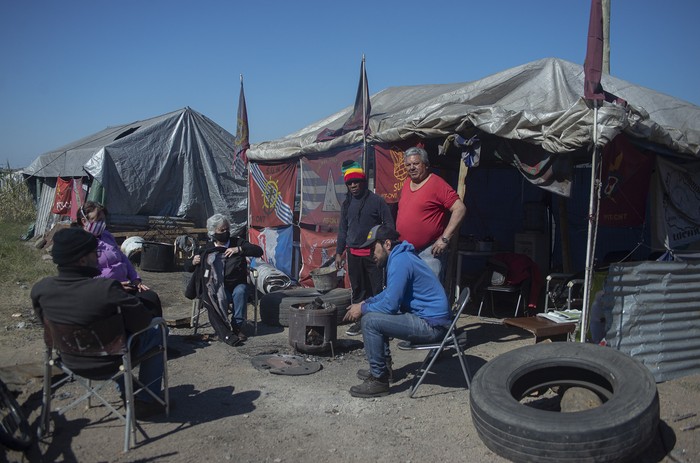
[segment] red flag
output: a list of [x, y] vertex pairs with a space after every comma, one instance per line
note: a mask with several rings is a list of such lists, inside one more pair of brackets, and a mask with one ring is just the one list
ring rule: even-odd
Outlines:
[[241, 77], [241, 81], [237, 119], [237, 126], [236, 135], [234, 143], [234, 173], [241, 177], [245, 176], [245, 170], [247, 163], [246, 151], [250, 148], [249, 139], [249, 129], [246, 104], [245, 100], [242, 76]]
[[360, 80], [358, 85], [358, 89], [354, 106], [353, 112], [340, 129], [333, 130], [326, 128], [319, 133], [316, 138], [316, 142], [331, 140], [341, 135], [363, 128], [366, 137], [369, 133], [369, 118], [371, 113], [371, 109], [365, 65], [364, 55], [361, 64]]
[[591, 0], [591, 5], [587, 43], [587, 50], [584, 65], [584, 98], [592, 100], [601, 100], [606, 99], [601, 84], [603, 53], [603, 35], [602, 4], [602, 0]]

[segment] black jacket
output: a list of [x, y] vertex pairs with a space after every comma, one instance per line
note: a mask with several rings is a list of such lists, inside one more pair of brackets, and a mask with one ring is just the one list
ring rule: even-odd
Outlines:
[[[262, 248], [249, 242], [241, 236], [230, 237], [229, 247], [240, 247], [242, 252], [225, 259], [224, 272], [224, 284], [227, 290], [232, 290], [236, 285], [247, 282], [248, 274], [247, 257], [257, 258], [263, 255]], [[195, 254], [200, 256], [201, 260], [199, 265], [193, 265], [191, 260], [185, 263], [185, 270], [189, 272], [198, 272], [194, 277], [196, 288], [196, 293], [195, 297], [201, 293], [202, 272], [204, 271], [204, 267], [203, 263], [206, 262], [206, 255], [212, 252], [224, 252], [227, 247], [218, 247], [214, 245], [213, 241], [209, 241], [206, 246]]]
[[[115, 315], [120, 307], [126, 332], [132, 333], [147, 327], [152, 319], [152, 315], [138, 298], [124, 291], [120, 282], [113, 279], [93, 278], [99, 274], [99, 270], [88, 267], [64, 267], [58, 266], [58, 276], [45, 278], [34, 285], [31, 291], [31, 298], [34, 309], [41, 320], [45, 318], [57, 323], [87, 326]], [[110, 368], [119, 359], [112, 357], [75, 357], [68, 355], [61, 355], [67, 367], [77, 372], [84, 371], [96, 371]]]

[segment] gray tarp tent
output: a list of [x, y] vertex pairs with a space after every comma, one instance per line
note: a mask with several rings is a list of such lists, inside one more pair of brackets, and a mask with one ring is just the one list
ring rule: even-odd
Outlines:
[[23, 172], [26, 177], [38, 179], [40, 186], [40, 204], [36, 230], [40, 235], [51, 222], [50, 206], [57, 177], [84, 177], [91, 185], [88, 198], [102, 199], [112, 215], [168, 216], [186, 218], [202, 226], [207, 217], [217, 212], [229, 215], [236, 226], [246, 222], [247, 192], [244, 179], [235, 179], [232, 170], [234, 136], [208, 118], [186, 106], [187, 108], [144, 120], [108, 128], [40, 156]]
[[[368, 139], [370, 143], [395, 142], [416, 135], [422, 138], [437, 138], [474, 128], [498, 137], [524, 141], [541, 147], [551, 153], [565, 153], [592, 146], [593, 112], [582, 97], [584, 75], [582, 66], [556, 58], [547, 58], [509, 69], [473, 82], [450, 84], [392, 87], [371, 96], [372, 112], [369, 121], [371, 133]], [[627, 108], [607, 103], [599, 110], [599, 146], [603, 146], [621, 132], [666, 148], [672, 152], [700, 157], [700, 107], [605, 74], [601, 83], [606, 91], [626, 100], [630, 104]], [[354, 108], [349, 107], [281, 139], [253, 145], [247, 154], [250, 161], [273, 162], [309, 154], [322, 153], [339, 146], [345, 146], [362, 141], [362, 130], [354, 131], [327, 142], [315, 143], [316, 135], [324, 128], [340, 128]]]
[[[548, 58], [518, 66], [473, 82], [389, 88], [371, 96], [370, 134], [367, 140], [370, 144], [395, 143], [417, 137], [439, 141], [453, 134], [478, 134], [484, 138], [498, 139], [519, 147], [529, 144], [543, 156], [555, 160], [567, 161], [575, 157], [577, 162], [590, 164], [594, 145], [594, 125], [598, 132], [596, 146], [601, 149], [620, 133], [658, 154], [668, 155], [679, 167], [677, 175], [682, 196], [694, 201], [692, 208], [700, 204], [698, 159], [700, 155], [700, 107], [608, 75], [602, 75], [602, 85], [606, 92], [625, 100], [628, 104], [603, 103], [595, 119], [593, 107], [583, 99], [584, 70], [582, 66], [558, 59]], [[681, 332], [658, 323], [658, 318], [672, 319], [679, 326], [695, 329], [697, 316], [694, 306], [666, 307], [670, 302], [691, 300], [698, 282], [697, 272], [666, 271], [667, 264], [653, 262], [659, 273], [653, 277], [664, 282], [660, 289], [644, 283], [652, 280], [636, 277], [637, 268], [645, 263], [630, 264], [622, 271], [629, 275], [630, 287], [614, 283], [606, 291], [614, 297], [632, 287], [622, 307], [614, 313], [613, 326], [622, 326], [620, 319], [637, 316], [636, 309], [648, 316], [654, 326], [648, 329], [631, 320], [636, 331], [646, 333], [633, 339], [624, 348], [616, 343], [616, 347], [633, 355], [640, 350], [640, 344], [659, 353], [653, 359], [662, 358], [674, 376], [697, 371], [698, 346], [686, 343], [687, 336], [675, 335]], [[351, 132], [330, 141], [316, 143], [316, 137], [322, 129], [339, 129], [354, 110], [351, 106], [283, 138], [255, 145], [247, 153], [251, 162], [292, 162], [300, 156], [322, 154], [363, 142], [362, 129]], [[654, 306], [645, 307], [637, 304], [641, 294], [648, 291]], [[658, 330], [660, 337], [646, 335], [650, 329]], [[695, 232], [700, 233], [700, 223], [693, 222]], [[658, 191], [664, 198], [671, 193]], [[659, 365], [649, 365], [653, 372]], [[679, 210], [683, 215], [689, 207]], [[691, 319], [693, 326], [684, 322]]]

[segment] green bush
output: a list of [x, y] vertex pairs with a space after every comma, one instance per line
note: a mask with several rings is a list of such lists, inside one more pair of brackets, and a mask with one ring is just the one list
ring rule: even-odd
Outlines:
[[0, 170], [0, 221], [28, 223], [34, 220], [36, 216], [36, 210], [34, 201], [28, 188], [21, 175], [11, 170], [9, 168]]

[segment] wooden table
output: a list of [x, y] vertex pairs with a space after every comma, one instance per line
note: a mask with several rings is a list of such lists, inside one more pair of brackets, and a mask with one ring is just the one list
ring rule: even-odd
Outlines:
[[567, 339], [567, 335], [575, 331], [577, 323], [557, 323], [543, 317], [535, 316], [529, 317], [507, 318], [503, 320], [504, 324], [520, 328], [530, 332], [535, 336], [535, 343], [548, 339], [555, 341], [561, 340], [564, 341]]

